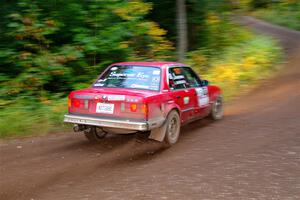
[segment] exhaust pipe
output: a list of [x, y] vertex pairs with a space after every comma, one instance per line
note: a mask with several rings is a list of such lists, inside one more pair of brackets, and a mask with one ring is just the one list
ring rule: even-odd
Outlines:
[[76, 124], [73, 126], [73, 131], [76, 132], [85, 131], [83, 130], [87, 129], [84, 125], [80, 125]]

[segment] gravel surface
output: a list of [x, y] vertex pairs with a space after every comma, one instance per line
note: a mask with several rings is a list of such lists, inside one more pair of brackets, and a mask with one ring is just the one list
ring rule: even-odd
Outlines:
[[182, 128], [182, 134], [178, 143], [174, 147], [166, 149], [154, 141], [148, 141], [144, 138], [131, 135], [109, 137], [97, 144], [89, 144], [81, 134], [66, 133], [23, 139], [0, 141], [0, 200], [6, 200], [25, 199], [30, 200], [58, 200], [62, 199], [73, 200], [104, 199], [112, 200], [127, 199], [164, 199], [183, 199], [187, 200], [192, 199], [264, 199], [292, 200], [300, 199], [300, 68], [300, 33], [271, 25], [245, 16], [241, 22], [261, 33], [272, 35], [280, 41], [287, 53], [287, 62], [282, 70], [275, 76], [250, 92], [227, 104], [224, 120], [215, 123], [205, 120], [195, 122]]

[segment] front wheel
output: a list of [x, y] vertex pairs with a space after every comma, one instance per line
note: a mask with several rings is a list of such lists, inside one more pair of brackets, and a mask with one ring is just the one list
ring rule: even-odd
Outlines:
[[84, 132], [86, 138], [91, 142], [98, 142], [103, 139], [106, 135], [107, 133], [105, 132], [101, 129], [97, 127], [91, 127], [87, 129]]
[[180, 119], [179, 115], [177, 111], [174, 110], [170, 112], [167, 118], [166, 124], [167, 126], [165, 138], [164, 140], [166, 145], [169, 146], [171, 146], [175, 144], [178, 140], [180, 133], [180, 128], [181, 122], [180, 124]]
[[223, 112], [224, 114], [223, 107], [223, 100], [221, 96], [219, 96], [213, 103], [211, 110], [210, 117], [214, 120], [219, 120], [223, 118]]

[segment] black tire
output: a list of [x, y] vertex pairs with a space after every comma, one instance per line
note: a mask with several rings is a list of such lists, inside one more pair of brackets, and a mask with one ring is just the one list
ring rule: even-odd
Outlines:
[[210, 118], [214, 120], [219, 120], [223, 118], [223, 112], [224, 114], [223, 107], [223, 100], [221, 96], [218, 96], [220, 97], [216, 97], [218, 98], [213, 102], [210, 115]]
[[89, 141], [95, 143], [93, 142], [98, 142], [102, 140], [106, 135], [108, 133], [103, 132], [100, 128], [96, 127], [91, 127], [87, 129], [84, 132], [85, 136]]
[[164, 141], [164, 142], [168, 148], [169, 147], [175, 144], [178, 140], [180, 133], [180, 128], [181, 124], [180, 117], [177, 111], [173, 110], [168, 114], [168, 115], [166, 123], [167, 123], [166, 125], [167, 127], [165, 136]]

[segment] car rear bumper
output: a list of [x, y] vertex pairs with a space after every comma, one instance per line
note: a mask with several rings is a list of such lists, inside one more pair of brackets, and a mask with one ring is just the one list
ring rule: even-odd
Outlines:
[[98, 117], [88, 116], [89, 117], [85, 116], [71, 114], [68, 114], [64, 115], [64, 122], [69, 123], [87, 125], [97, 126], [102, 127], [115, 128], [131, 130], [144, 131], [151, 130], [159, 127], [164, 123], [165, 119], [163, 118], [158, 118], [156, 119], [143, 122], [121, 119], [107, 119]]

